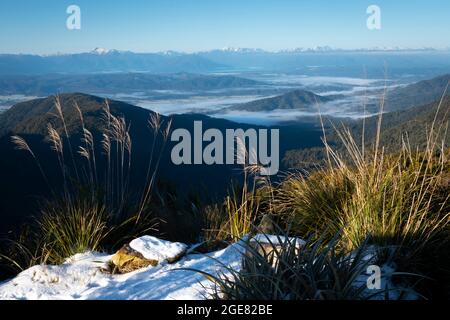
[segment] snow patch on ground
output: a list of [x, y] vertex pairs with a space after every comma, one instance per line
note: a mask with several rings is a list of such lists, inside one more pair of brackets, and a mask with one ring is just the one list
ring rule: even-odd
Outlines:
[[[16, 277], [0, 284], [0, 300], [10, 299], [19, 300], [25, 299], [40, 300], [59, 299], [70, 300], [74, 299], [87, 300], [198, 300], [207, 298], [213, 285], [201, 274], [191, 270], [198, 270], [216, 277], [228, 274], [227, 268], [240, 271], [242, 263], [242, 255], [245, 251], [248, 237], [222, 250], [207, 254], [188, 254], [174, 264], [164, 263], [154, 267], [149, 267], [125, 274], [114, 275], [104, 272], [113, 255], [90, 252], [79, 254], [69, 258], [61, 265], [38, 265], [25, 270]], [[151, 237], [142, 237], [131, 242], [130, 246], [144, 255], [148, 259], [165, 258], [176, 255], [187, 250], [187, 246], [180, 243], [172, 243]], [[385, 298], [385, 291], [387, 288], [391, 299], [417, 299], [418, 295], [411, 290], [404, 290], [392, 282], [392, 277], [395, 272], [396, 267], [386, 263], [380, 266], [381, 285], [379, 289], [374, 290], [367, 287], [363, 291], [369, 299], [381, 300]], [[260, 234], [249, 240], [263, 243], [271, 242], [274, 246], [287, 239], [283, 237]], [[372, 274], [363, 272], [353, 283], [358, 288], [364, 288]], [[364, 252], [364, 259], [369, 265], [376, 256], [376, 246]], [[304, 243], [302, 239], [295, 239], [301, 247]]]
[[35, 266], [22, 272], [15, 278], [0, 284], [0, 299], [59, 299], [70, 300], [75, 299], [88, 300], [92, 299], [121, 300], [178, 300], [182, 299], [193, 300], [200, 300], [205, 298], [208, 294], [211, 283], [198, 273], [188, 270], [182, 270], [186, 268], [200, 270], [216, 276], [225, 271], [224, 266], [230, 267], [237, 270], [241, 269], [241, 258], [243, 250], [243, 243], [237, 243], [222, 250], [207, 255], [199, 254], [191, 254], [174, 264], [168, 264], [145, 268], [134, 272], [120, 275], [110, 275], [100, 271], [113, 256], [96, 253], [89, 253], [73, 256], [60, 266], [43, 265]]

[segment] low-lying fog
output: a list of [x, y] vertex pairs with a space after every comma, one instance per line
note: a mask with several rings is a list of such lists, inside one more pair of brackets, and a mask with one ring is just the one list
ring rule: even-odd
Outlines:
[[[259, 81], [265, 84], [253, 87], [217, 90], [197, 91], [155, 90], [147, 92], [127, 92], [112, 94], [106, 94], [99, 92], [88, 92], [88, 93], [111, 98], [150, 109], [165, 115], [188, 113], [201, 113], [216, 117], [253, 124], [272, 124], [317, 115], [320, 109], [320, 114], [341, 117], [359, 118], [375, 113], [377, 103], [385, 87], [390, 88], [405, 84], [405, 82], [391, 80], [342, 77], [307, 76], [303, 75], [267, 73], [247, 73], [234, 75]], [[295, 110], [275, 110], [267, 112], [251, 112], [240, 110], [225, 110], [230, 106], [264, 98], [276, 96], [297, 89], [304, 89], [323, 96], [333, 97], [334, 100], [311, 108], [310, 112]], [[15, 103], [36, 98], [20, 95], [0, 96], [0, 113]]]
[[0, 95], [0, 113], [8, 109], [12, 106], [18, 103], [25, 101], [32, 100], [37, 98], [39, 98], [35, 96], [17, 95]]
[[[263, 82], [267, 85], [253, 88], [242, 88], [238, 90], [220, 90], [204, 92], [169, 92], [165, 98], [156, 95], [152, 97], [143, 95], [131, 97], [128, 101], [145, 108], [151, 109], [166, 115], [184, 113], [204, 113], [214, 117], [223, 118], [238, 122], [257, 124], [272, 124], [287, 121], [291, 121], [297, 118], [308, 117], [317, 115], [320, 109], [320, 114], [338, 117], [359, 118], [376, 113], [378, 102], [385, 88], [390, 88], [404, 84], [393, 80], [352, 78], [344, 77], [312, 77], [300, 75], [274, 74], [262, 73], [260, 74], [235, 74], [235, 75]], [[312, 108], [311, 112], [295, 110], [276, 110], [265, 112], [250, 112], [242, 110], [226, 110], [227, 107], [259, 99], [273, 97], [297, 89], [304, 89], [323, 96], [334, 97], [334, 100]], [[111, 98], [126, 98], [115, 95]]]

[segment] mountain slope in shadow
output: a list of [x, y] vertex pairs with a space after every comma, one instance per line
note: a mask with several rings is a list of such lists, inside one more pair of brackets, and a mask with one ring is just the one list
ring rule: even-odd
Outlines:
[[[440, 98], [445, 92], [446, 88], [450, 81], [450, 73], [427, 80], [420, 81], [403, 87], [393, 89], [387, 93], [385, 104], [385, 111], [400, 111], [432, 103]], [[450, 94], [449, 90], [446, 94]]]
[[[447, 149], [450, 144], [450, 132], [447, 127], [450, 123], [450, 96], [446, 96], [442, 101], [440, 99], [431, 103], [410, 108], [406, 110], [384, 113], [381, 120], [380, 143], [386, 153], [396, 153], [406, 144], [413, 150], [424, 150], [427, 144], [431, 128], [434, 122], [434, 134], [437, 138], [439, 143], [443, 143], [443, 147]], [[336, 130], [343, 132], [343, 128], [347, 128], [349, 132], [359, 147], [364, 142], [367, 150], [372, 150], [376, 140], [379, 116], [373, 116], [362, 120], [356, 120], [338, 121], [332, 118], [324, 118], [326, 129], [327, 141], [336, 151], [345, 156], [347, 152]], [[285, 153], [284, 166], [291, 168], [298, 168], [313, 167], [322, 162], [326, 157], [325, 148], [321, 147], [305, 148], [293, 150], [289, 150]]]
[[185, 73], [167, 74], [131, 73], [101, 73], [99, 74], [82, 74], [78, 75], [56, 74], [52, 74], [33, 76], [28, 75], [0, 76], [0, 94], [5, 95], [21, 94], [31, 96], [46, 96], [58, 92], [98, 92], [114, 94], [119, 93], [139, 93], [154, 90], [192, 91], [203, 90], [211, 90], [249, 87], [261, 85], [260, 82], [234, 76], [226, 75], [217, 76]]
[[[62, 182], [57, 157], [45, 140], [49, 122], [64, 137], [64, 129], [55, 109], [55, 97], [51, 97], [20, 103], [0, 115], [0, 195], [0, 217], [2, 221], [0, 232], [6, 231], [24, 221], [36, 212], [37, 201], [49, 195], [49, 190], [40, 174], [35, 162], [28, 153], [16, 149], [11, 141], [11, 135], [18, 135], [26, 139], [47, 174], [53, 189], [61, 190]], [[171, 151], [176, 142], [169, 141], [161, 154], [161, 161], [158, 178], [178, 191], [179, 196], [194, 193], [206, 198], [221, 197], [227, 192], [232, 180], [239, 181], [242, 171], [242, 167], [235, 165], [173, 165], [170, 156]], [[79, 93], [59, 95], [69, 138], [62, 141], [67, 147], [70, 140], [75, 161], [66, 161], [66, 165], [81, 168], [85, 165], [84, 160], [78, 154], [82, 133], [79, 113], [73, 104], [78, 105], [83, 115], [85, 127], [93, 133], [98, 158], [102, 153], [101, 142], [104, 125], [104, 111], [105, 99], [98, 97]], [[153, 131], [149, 129], [148, 120], [154, 112], [119, 101], [109, 100], [110, 114], [123, 117], [129, 126], [132, 143], [132, 164], [130, 183], [131, 189], [139, 190], [144, 184], [150, 155], [154, 139]], [[308, 124], [277, 127], [280, 131], [280, 158], [287, 149], [310, 147], [320, 145], [321, 132], [318, 128]], [[172, 116], [172, 129], [183, 128], [194, 133], [194, 121], [202, 121], [204, 131], [210, 128], [218, 129], [223, 132], [228, 129], [266, 128], [235, 123], [225, 120], [212, 118], [202, 115], [187, 114]], [[161, 133], [155, 142], [157, 151], [163, 145]], [[105, 163], [98, 161], [99, 172], [103, 172]], [[161, 120], [166, 123], [169, 119], [161, 115]]]

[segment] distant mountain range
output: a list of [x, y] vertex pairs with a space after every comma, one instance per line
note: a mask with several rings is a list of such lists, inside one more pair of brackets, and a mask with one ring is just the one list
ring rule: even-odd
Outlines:
[[[216, 49], [205, 51], [201, 51], [197, 53], [225, 52], [241, 54], [261, 53], [280, 54], [287, 54], [291, 53], [295, 54], [300, 53], [308, 53], [337, 52], [427, 52], [450, 51], [450, 47], [446, 48], [420, 47], [412, 48], [414, 47], [401, 47], [397, 46], [391, 47], [380, 47], [358, 48], [349, 49], [339, 48], [324, 45], [326, 46], [304, 47], [300, 47], [288, 49], [272, 50], [266, 50], [259, 48], [226, 47], [221, 49]], [[177, 52], [181, 54], [183, 52]]]
[[338, 49], [325, 46], [313, 48], [301, 48], [271, 52], [259, 49], [229, 48], [192, 53], [186, 53], [171, 51], [155, 53], [138, 53], [97, 48], [91, 52], [72, 54], [41, 55], [19, 54], [0, 54], [0, 74], [5, 75], [33, 75], [55, 73], [68, 73], [72, 74], [110, 72], [132, 72], [175, 73], [179, 72], [206, 73], [239, 70], [261, 70], [291, 72], [301, 72], [305, 74], [345, 76], [356, 76], [360, 77], [364, 74], [362, 66], [365, 66], [367, 74], [371, 77], [379, 77], [384, 75], [386, 64], [390, 75], [419, 74], [424, 75], [434, 75], [445, 72], [450, 72], [450, 50], [437, 50], [429, 48], [410, 49], [394, 48], [381, 48], [346, 50]]
[[218, 71], [224, 69], [224, 65], [213, 62], [199, 55], [192, 55], [178, 54], [176, 55], [166, 54], [122, 52], [113, 50], [108, 51], [98, 49], [90, 53], [70, 54], [52, 55], [46, 56], [19, 54], [4, 54], [0, 55], [0, 74], [5, 75], [25, 74], [29, 75], [55, 73], [69, 73], [73, 74], [107, 72], [144, 72], [163, 73], [192, 72], [197, 73]]
[[286, 109], [306, 111], [317, 111], [316, 109], [312, 109], [314, 106], [333, 100], [332, 98], [321, 96], [309, 91], [299, 89], [299, 90], [292, 91], [281, 95], [270, 98], [266, 98], [249, 102], [247, 103], [239, 104], [230, 108], [232, 110], [238, 110], [256, 112], [267, 111], [271, 111], [279, 109]]
[[31, 75], [3, 76], [0, 75], [0, 95], [7, 95], [20, 94], [34, 96], [45, 96], [60, 93], [74, 92], [97, 93], [130, 93], [143, 92], [151, 90], [178, 90], [185, 91], [208, 90], [239, 88], [262, 85], [263, 83], [256, 81], [229, 75], [216, 76], [185, 73], [169, 74], [127, 73], [102, 73], [100, 74], [79, 74], [71, 75], [57, 74], [30, 76]]
[[[236, 47], [226, 47], [219, 49], [204, 50], [192, 52], [177, 51], [171, 50], [155, 52], [149, 54], [176, 55], [202, 54], [216, 52], [223, 52], [243, 54], [259, 53], [282, 54], [288, 53], [323, 52], [429, 52], [450, 51], [450, 47], [445, 48], [423, 47], [401, 47], [397, 46], [391, 47], [379, 47], [379, 46], [363, 48], [340, 48], [324, 45], [325, 46], [305, 47], [299, 47], [286, 49], [272, 50], [267, 50], [260, 48]], [[124, 51], [99, 47], [85, 53], [97, 54], [100, 55], [125, 53], [134, 53], [131, 51]], [[69, 55], [71, 54], [58, 53], [47, 55], [45, 56], [65, 55]]]

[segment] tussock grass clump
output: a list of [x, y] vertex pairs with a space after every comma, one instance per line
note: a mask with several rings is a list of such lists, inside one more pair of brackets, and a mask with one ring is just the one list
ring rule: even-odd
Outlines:
[[[40, 237], [36, 237], [35, 232], [29, 227], [25, 227], [16, 239], [5, 238], [1, 240], [0, 255], [0, 268], [2, 277], [12, 276], [20, 272], [37, 264], [43, 263], [45, 258], [42, 254], [42, 249], [45, 245], [44, 241]], [[31, 241], [33, 245], [29, 245]]]
[[427, 144], [425, 149], [414, 149], [409, 145], [406, 135], [402, 147], [397, 154], [385, 154], [384, 149], [379, 144], [382, 115], [381, 111], [378, 122], [378, 132], [374, 144], [370, 147], [358, 145], [347, 128], [336, 130], [345, 148], [344, 154], [335, 150], [325, 142], [328, 160], [328, 167], [307, 177], [303, 176], [291, 176], [274, 191], [273, 205], [274, 211], [284, 217], [301, 234], [312, 232], [320, 234], [327, 228], [329, 240], [337, 231], [342, 230], [343, 234], [341, 245], [349, 249], [358, 248], [368, 236], [372, 242], [381, 245], [395, 245], [400, 248], [409, 250], [411, 254], [427, 247], [450, 239], [448, 231], [450, 223], [449, 200], [450, 194], [443, 184], [449, 165], [444, 144], [438, 139], [447, 124], [437, 122], [437, 115], [427, 134]]
[[338, 219], [336, 217], [342, 209], [344, 204], [349, 198], [354, 187], [341, 170], [330, 170], [328, 171], [319, 171], [307, 176], [301, 174], [289, 176], [279, 187], [274, 189], [273, 206], [275, 214], [278, 214], [285, 223], [292, 226], [292, 232], [296, 233], [302, 236], [312, 231], [318, 231], [327, 229], [330, 235], [340, 230], [341, 226]]
[[203, 226], [200, 240], [206, 242], [223, 241], [227, 241], [228, 237], [228, 232], [226, 232], [227, 215], [224, 211], [223, 205], [217, 204], [211, 204], [201, 208], [201, 213], [203, 222]]
[[105, 207], [96, 203], [90, 203], [86, 201], [79, 201], [70, 203], [48, 203], [42, 211], [43, 215], [38, 221], [39, 227], [39, 232], [43, 237], [43, 241], [46, 245], [44, 252], [46, 262], [56, 264], [61, 263], [67, 258], [77, 253], [84, 252], [88, 250], [96, 250], [100, 249], [102, 242], [111, 230], [108, 224], [108, 219]]
[[228, 219], [222, 227], [228, 230], [229, 237], [234, 241], [240, 239], [251, 232], [259, 212], [259, 206], [261, 201], [256, 192], [256, 187], [249, 191], [248, 188], [246, 181], [239, 195], [235, 190], [225, 198], [224, 208]]
[[[40, 208], [40, 214], [36, 219], [36, 225], [28, 239], [19, 238], [11, 255], [3, 255], [3, 258], [11, 262], [13, 267], [39, 262], [60, 263], [74, 254], [92, 250], [115, 249], [128, 240], [155, 230], [156, 220], [152, 212], [152, 194], [155, 186], [156, 178], [163, 151], [171, 131], [171, 119], [165, 123], [158, 114], [152, 113], [147, 125], [153, 134], [153, 139], [149, 147], [151, 151], [143, 190], [130, 190], [130, 180], [132, 164], [132, 141], [130, 133], [130, 125], [123, 117], [112, 115], [107, 99], [103, 107], [101, 141], [85, 127], [83, 112], [74, 100], [73, 106], [79, 118], [81, 140], [77, 148], [74, 144], [75, 140], [68, 132], [60, 99], [55, 97], [54, 118], [60, 125], [58, 131], [52, 123], [48, 123], [46, 140], [50, 148], [55, 154], [61, 175], [62, 187], [57, 190], [48, 183], [48, 179], [36, 155], [24, 139], [15, 135], [11, 140], [18, 150], [26, 152], [32, 156], [50, 189], [51, 199], [44, 201]], [[156, 143], [159, 138], [163, 143]]]
[[298, 233], [319, 232], [325, 228], [329, 229], [329, 236], [342, 229], [347, 248], [356, 248], [369, 234], [373, 241], [381, 245], [389, 245], [394, 244], [417, 249], [437, 240], [440, 236], [444, 236], [450, 222], [450, 214], [446, 209], [448, 205], [448, 195], [444, 197], [439, 187], [442, 170], [440, 156], [431, 158], [428, 163], [424, 163], [419, 153], [413, 154], [402, 153], [399, 157], [387, 157], [380, 160], [375, 164], [369, 161], [361, 162], [359, 166], [352, 166], [341, 163], [337, 167], [313, 174], [309, 177], [290, 177], [276, 190], [273, 202], [274, 210], [285, 217], [289, 222], [294, 224], [294, 228]]
[[246, 235], [254, 232], [254, 225], [262, 213], [260, 206], [264, 198], [259, 193], [255, 185], [250, 188], [247, 179], [241, 188], [234, 186], [231, 191], [222, 202], [208, 205], [200, 209], [203, 221], [203, 226], [200, 240], [205, 242], [205, 244], [224, 243], [231, 243], [239, 240]]
[[255, 150], [248, 151], [244, 141], [238, 138], [237, 143], [238, 149], [236, 157], [243, 159], [243, 181], [241, 186], [237, 185], [233, 185], [222, 203], [209, 206], [203, 209], [203, 218], [205, 227], [203, 231], [203, 238], [208, 241], [225, 241], [234, 242], [239, 240], [253, 231], [253, 227], [257, 221], [264, 213], [267, 209], [262, 207], [265, 197], [265, 193], [266, 189], [272, 190], [269, 178], [259, 175], [260, 169], [260, 165], [254, 165], [249, 163], [249, 157], [257, 158], [252, 154]]
[[352, 252], [344, 251], [339, 248], [339, 237], [335, 236], [330, 242], [321, 237], [317, 242], [311, 236], [307, 242], [300, 244], [297, 240], [286, 237], [278, 237], [278, 244], [268, 241], [273, 250], [267, 250], [267, 244], [252, 240], [252, 246], [247, 243], [242, 246], [243, 256], [242, 269], [237, 271], [223, 264], [223, 271], [217, 276], [200, 272], [208, 278], [213, 284], [210, 298], [215, 299], [238, 300], [358, 300], [371, 298], [376, 294], [379, 299], [389, 298], [388, 292], [394, 288], [385, 287], [375, 293], [368, 291], [365, 274], [368, 266], [378, 259], [364, 243], [356, 250]]

